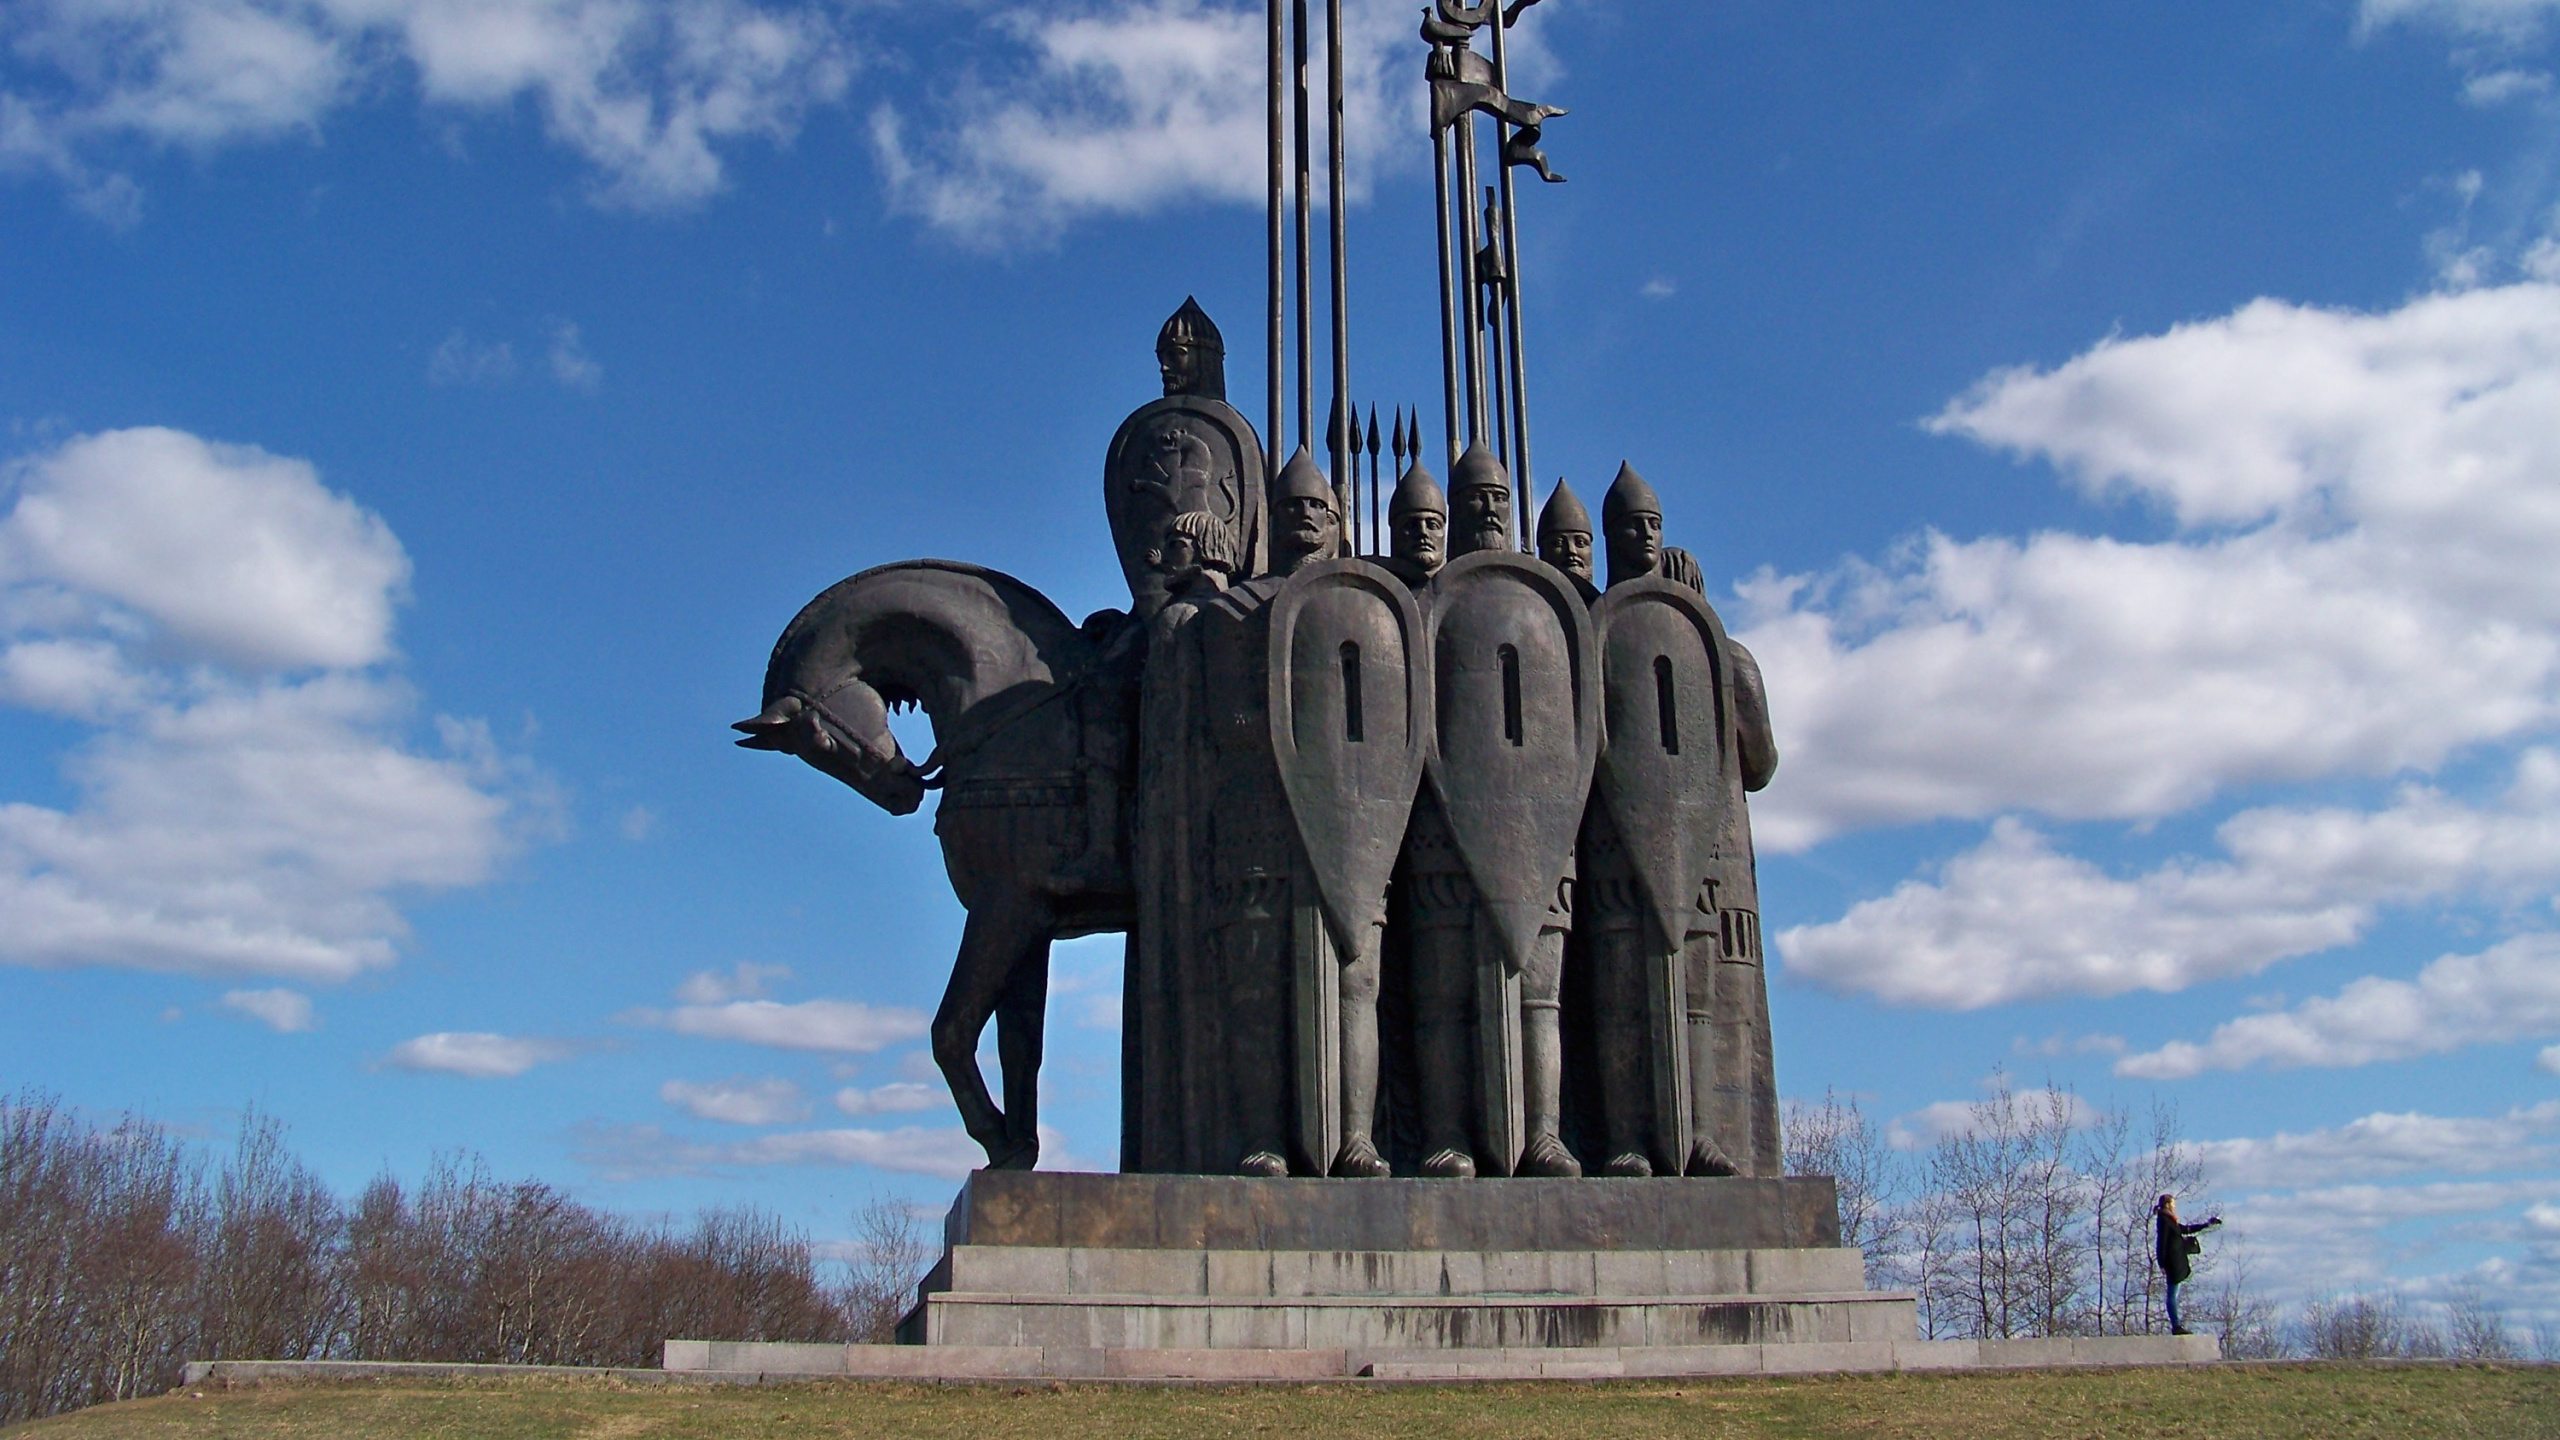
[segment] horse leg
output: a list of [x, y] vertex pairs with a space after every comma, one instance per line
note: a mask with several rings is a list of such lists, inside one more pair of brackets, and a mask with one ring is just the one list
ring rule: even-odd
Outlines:
[[1013, 1148], [1004, 1113], [997, 1109], [977, 1062], [977, 1046], [985, 1025], [1011, 986], [1025, 951], [1035, 941], [1045, 945], [1047, 927], [1033, 923], [1037, 912], [1017, 900], [991, 895], [969, 913], [952, 976], [930, 1030], [933, 1055], [950, 1088], [968, 1133], [985, 1149], [993, 1165], [1005, 1161]]
[[998, 1006], [996, 1020], [1004, 1096], [1005, 1128], [1010, 1154], [993, 1162], [992, 1168], [1033, 1168], [1038, 1156], [1038, 1082], [1043, 1050], [1045, 1011], [1049, 977], [1050, 941], [1045, 927], [1026, 944]]

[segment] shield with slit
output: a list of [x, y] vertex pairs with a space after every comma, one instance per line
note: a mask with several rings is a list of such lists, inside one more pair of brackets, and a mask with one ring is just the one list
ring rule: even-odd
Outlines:
[[1613, 584], [1591, 611], [1601, 659], [1605, 723], [1596, 784], [1635, 872], [1655, 947], [1663, 954], [1679, 950], [1729, 804], [1724, 779], [1728, 719], [1723, 712], [1724, 634], [1713, 612], [1695, 590], [1656, 576]]
[[1599, 741], [1599, 680], [1590, 615], [1568, 576], [1531, 557], [1507, 551], [1482, 551], [1457, 558], [1435, 576], [1426, 596], [1435, 711], [1426, 770], [1507, 962], [1516, 971], [1525, 963], [1573, 852]]
[[1314, 563], [1292, 575], [1271, 603], [1269, 709], [1275, 759], [1315, 879], [1328, 930], [1348, 957], [1372, 955], [1385, 915], [1386, 891], [1423, 770], [1430, 679], [1420, 610], [1406, 585], [1373, 561], [1351, 558]]

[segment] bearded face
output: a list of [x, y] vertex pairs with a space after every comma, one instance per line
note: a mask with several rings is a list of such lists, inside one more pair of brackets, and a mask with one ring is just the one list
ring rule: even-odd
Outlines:
[[1461, 489], [1456, 496], [1457, 553], [1503, 548], [1508, 546], [1511, 497], [1509, 487], [1501, 485], [1477, 485]]

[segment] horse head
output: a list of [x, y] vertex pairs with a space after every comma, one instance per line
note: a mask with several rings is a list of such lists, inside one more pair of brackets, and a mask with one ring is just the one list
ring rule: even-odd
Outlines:
[[893, 707], [920, 706], [932, 721], [939, 751], [965, 723], [982, 720], [991, 699], [1054, 687], [1089, 662], [1090, 645], [1055, 606], [1019, 580], [978, 567], [935, 561], [910, 561], [868, 570], [823, 592], [783, 631], [768, 665], [761, 713], [732, 727], [745, 735], [739, 746], [793, 754], [896, 815], [912, 814], [938, 780], [932, 756], [922, 769], [905, 755], [887, 721]]

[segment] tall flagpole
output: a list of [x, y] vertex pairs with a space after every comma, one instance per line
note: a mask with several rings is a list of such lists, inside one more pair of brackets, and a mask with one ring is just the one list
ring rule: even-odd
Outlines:
[[1278, 466], [1284, 462], [1284, 332], [1286, 313], [1283, 218], [1284, 146], [1283, 90], [1284, 52], [1282, 0], [1267, 0], [1268, 27], [1267, 232], [1267, 381], [1266, 480], [1275, 479]]
[[1345, 102], [1341, 0], [1327, 0], [1329, 217], [1330, 306], [1332, 354], [1333, 413], [1339, 417], [1328, 439], [1339, 512], [1345, 516], [1350, 553], [1356, 553], [1361, 520], [1358, 512], [1356, 471], [1346, 472], [1345, 461], [1356, 447], [1346, 437], [1345, 425], [1356, 428], [1357, 418], [1350, 401], [1346, 249], [1346, 182], [1344, 124]]
[[1311, 263], [1309, 258], [1311, 175], [1307, 16], [1307, 0], [1292, 0], [1294, 132], [1296, 342], [1298, 444], [1313, 449], [1309, 441], [1314, 432], [1312, 375]]
[[[1511, 466], [1518, 492], [1522, 521], [1519, 536], [1524, 551], [1534, 549], [1530, 486], [1534, 473], [1530, 458], [1520, 298], [1521, 263], [1510, 150], [1512, 129], [1507, 120], [1495, 120], [1501, 218], [1504, 304], [1510, 372]], [[1506, 34], [1508, 23], [1498, 3], [1492, 6], [1491, 45], [1495, 88], [1509, 95]]]

